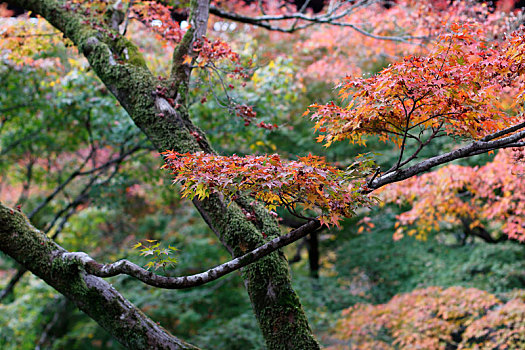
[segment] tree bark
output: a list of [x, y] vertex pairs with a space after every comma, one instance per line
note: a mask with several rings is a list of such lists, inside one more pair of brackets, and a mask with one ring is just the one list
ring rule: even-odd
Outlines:
[[122, 344], [130, 349], [198, 349], [173, 336], [150, 319], [121, 295], [108, 283], [102, 279], [86, 273], [83, 269], [79, 269], [78, 263], [62, 257], [67, 251], [57, 244], [43, 233], [32, 226], [24, 215], [16, 210], [8, 208], [0, 202], [0, 250], [1, 250], [72, 301], [77, 307], [91, 317], [118, 340]]
[[[208, 0], [192, 1], [191, 26], [174, 53], [172, 76], [169, 80], [158, 80], [148, 70], [142, 56], [136, 46], [108, 27], [106, 32], [92, 28], [82, 15], [66, 9], [64, 3], [54, 0], [12, 0], [7, 2], [20, 6], [42, 16], [73, 42], [85, 56], [96, 73], [123, 106], [138, 127], [144, 132], [159, 151], [172, 150], [182, 153], [201, 151], [214, 152], [205, 137], [204, 133], [191, 122], [187, 108], [187, 97], [189, 74], [187, 67], [183, 67], [181, 60], [186, 49], [190, 50], [197, 34], [202, 32], [202, 24], [208, 21]], [[242, 274], [257, 319], [269, 349], [318, 349], [319, 345], [312, 333], [298, 296], [292, 288], [286, 259], [282, 253], [276, 252], [243, 269]], [[275, 218], [259, 205], [255, 205], [256, 222], [248, 221], [239, 206], [234, 203], [230, 205], [221, 195], [212, 195], [207, 199], [194, 202], [202, 216], [231, 254], [237, 257], [262, 245], [265, 241], [262, 232], [271, 239], [281, 234]], [[180, 107], [176, 108], [157, 92], [157, 86], [165, 87]], [[109, 38], [108, 33], [116, 34], [116, 39]], [[126, 55], [121, 54], [125, 49]]]

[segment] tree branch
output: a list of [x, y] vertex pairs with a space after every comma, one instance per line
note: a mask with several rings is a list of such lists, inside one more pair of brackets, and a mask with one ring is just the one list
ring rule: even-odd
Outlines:
[[[108, 166], [115, 163], [115, 169], [99, 185], [104, 185], [110, 181], [118, 172], [120, 164], [124, 161], [126, 157], [136, 152], [142, 147], [137, 146], [126, 152], [123, 151], [119, 157], [108, 162], [97, 168], [96, 167], [97, 172], [89, 172], [92, 176], [75, 198], [66, 206], [59, 211], [43, 231], [47, 235], [54, 227], [58, 220], [61, 220], [51, 238], [55, 240], [62, 231], [70, 218], [72, 216], [77, 212], [77, 206], [88, 200], [88, 192], [96, 181], [96, 180], [100, 178], [102, 171]], [[16, 285], [21, 279], [27, 270], [24, 266], [21, 266], [6, 286], [0, 293], [0, 302], [13, 292], [13, 290]], [[62, 217], [65, 213], [66, 215]]]
[[198, 55], [193, 49], [193, 44], [204, 36], [206, 32], [209, 13], [209, 0], [193, 0], [191, 3], [191, 9], [189, 19], [190, 28], [187, 31], [181, 41], [175, 49], [173, 54], [171, 78], [178, 80], [180, 82], [188, 82], [192, 69], [191, 64], [182, 64], [186, 55], [194, 58]]
[[481, 141], [485, 141], [484, 142], [492, 140], [511, 133], [521, 129], [525, 127], [525, 122], [523, 122], [504, 129], [494, 133], [490, 135], [488, 135], [481, 139]]
[[104, 265], [99, 263], [83, 252], [78, 252], [66, 253], [62, 255], [63, 259], [73, 260], [81, 264], [88, 273], [98, 277], [108, 278], [122, 274], [131, 276], [151, 286], [167, 289], [181, 289], [199, 286], [208, 283], [248, 265], [287, 245], [300, 239], [320, 228], [320, 223], [316, 220], [312, 220], [307, 223], [283, 236], [280, 236], [261, 246], [239, 257], [201, 273], [188, 276], [176, 277], [167, 277], [158, 275], [139, 266], [127, 260], [121, 260], [117, 262]]
[[[202, 151], [212, 153], [214, 152], [203, 132], [192, 123], [185, 104], [181, 103], [182, 107], [176, 109], [170, 105], [168, 101], [155, 93], [159, 84], [171, 88], [166, 82], [160, 82], [147, 68], [143, 57], [133, 43], [117, 35], [114, 40], [105, 32], [91, 26], [89, 19], [76, 12], [66, 10], [64, 2], [56, 0], [8, 0], [13, 3], [42, 16], [71, 39], [88, 60], [92, 68], [129, 114], [133, 121], [148, 137], [158, 151], [172, 150], [182, 153]], [[318, 349], [319, 345], [314, 337], [301, 304], [291, 284], [288, 268], [283, 254], [278, 252], [269, 255], [261, 261], [245, 267], [242, 272], [246, 287], [257, 319], [268, 348], [285, 348]], [[224, 197], [218, 194], [212, 194], [208, 198], [194, 202], [202, 216], [228, 250], [235, 256], [240, 256], [264, 244], [265, 240], [262, 231], [269, 237], [280, 235], [280, 231], [275, 219], [267, 210], [259, 209], [256, 215], [259, 222], [263, 223], [261, 230], [247, 219], [237, 204], [227, 202]], [[136, 51], [136, 55], [129, 54], [130, 60], [119, 58], [119, 48], [125, 47], [129, 51]], [[187, 99], [188, 91], [184, 89], [177, 89], [178, 96], [174, 101]], [[187, 83], [172, 76], [169, 82], [174, 88]], [[194, 131], [203, 137], [198, 142], [194, 135]]]
[[[518, 125], [487, 136], [484, 139], [492, 141], [475, 141], [466, 146], [460, 148], [447, 153], [432, 157], [407, 168], [398, 170], [378, 177], [370, 183], [366, 192], [370, 192], [391, 183], [401, 181], [428, 170], [436, 166], [441, 165], [459, 159], [503, 148], [514, 147], [520, 144], [519, 141], [525, 138], [525, 130], [516, 133], [506, 137], [494, 140], [497, 137], [514, 131], [513, 128], [519, 129], [524, 127], [525, 125], [519, 124]], [[503, 131], [506, 133], [502, 134]]]
[[[352, 13], [357, 8], [364, 5], [368, 5], [377, 1], [358, 1], [352, 6], [339, 13], [334, 10], [322, 15], [314, 16], [307, 15], [301, 11], [289, 14], [279, 15], [265, 15], [252, 17], [226, 11], [214, 5], [210, 5], [210, 13], [218, 17], [238, 22], [261, 27], [268, 30], [286, 33], [293, 33], [297, 31], [308, 27], [315, 24], [326, 24], [335, 26], [348, 27], [363, 35], [376, 39], [408, 43], [413, 43], [414, 40], [427, 40], [429, 37], [415, 36], [386, 36], [373, 34], [356, 25], [351, 23], [338, 21], [339, 19]], [[297, 20], [289, 27], [286, 28], [270, 24], [273, 21], [284, 21], [293, 19]], [[303, 21], [308, 23], [301, 25], [297, 25], [297, 21]]]
[[197, 349], [192, 346], [173, 336], [150, 319], [115, 290], [110, 284], [99, 278], [88, 274], [63, 257], [68, 252], [30, 224], [26, 217], [17, 211], [5, 206], [0, 201], [0, 250], [7, 254], [69, 299], [110, 333], [123, 345], [131, 349]]
[[72, 181], [78, 176], [80, 175], [80, 172], [84, 167], [93, 156], [96, 150], [92, 149], [86, 158], [82, 162], [76, 170], [71, 173], [69, 177], [54, 189], [52, 193], [51, 193], [41, 202], [28, 214], [28, 218], [31, 219], [41, 210], [58, 194]]
[[510, 238], [506, 235], [501, 235], [498, 239], [493, 238], [487, 230], [481, 226], [477, 225], [473, 227], [471, 225], [473, 221], [472, 218], [465, 216], [461, 216], [460, 220], [462, 224], [464, 233], [468, 236], [475, 236], [480, 238], [487, 243], [494, 244], [506, 241]]

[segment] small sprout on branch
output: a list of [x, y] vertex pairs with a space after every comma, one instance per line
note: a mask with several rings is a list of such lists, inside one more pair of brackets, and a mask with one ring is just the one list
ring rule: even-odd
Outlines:
[[137, 249], [140, 251], [140, 255], [147, 257], [151, 260], [145, 264], [146, 269], [155, 268], [155, 270], [161, 267], [164, 271], [168, 266], [172, 266], [177, 263], [177, 259], [170, 255], [178, 251], [178, 249], [169, 245], [168, 244], [168, 248], [162, 248], [157, 240], [146, 240], [146, 243], [138, 242], [133, 246], [133, 249]]

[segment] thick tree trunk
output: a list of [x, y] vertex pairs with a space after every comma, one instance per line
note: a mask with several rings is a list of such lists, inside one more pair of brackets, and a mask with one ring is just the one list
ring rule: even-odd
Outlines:
[[[66, 10], [63, 3], [53, 0], [13, 0], [8, 2], [21, 6], [42, 16], [71, 39], [84, 54], [99, 77], [117, 98], [136, 124], [148, 137], [159, 151], [172, 150], [182, 153], [199, 151], [214, 152], [208, 143], [203, 132], [190, 121], [186, 105], [189, 70], [177, 64], [181, 60], [184, 47], [190, 48], [195, 37], [202, 29], [202, 22], [207, 23], [207, 1], [192, 1], [193, 11], [193, 23], [175, 53], [172, 79], [160, 82], [148, 70], [137, 48], [124, 38], [110, 39], [106, 33], [89, 27], [80, 15]], [[292, 288], [286, 258], [280, 253], [274, 253], [243, 269], [242, 273], [253, 308], [269, 349], [319, 349], [318, 344], [312, 333], [298, 297]], [[256, 222], [248, 221], [237, 204], [229, 205], [221, 195], [213, 195], [202, 201], [194, 201], [202, 216], [231, 254], [237, 257], [265, 243], [262, 232], [270, 238], [280, 234], [277, 222], [268, 212], [259, 206], [254, 207], [257, 218]], [[164, 98], [155, 93], [159, 85], [165, 87], [180, 106], [177, 110]], [[127, 52], [126, 57], [122, 56], [123, 49]], [[239, 204], [244, 205], [242, 199]]]
[[198, 349], [182, 341], [173, 336], [150, 319], [121, 295], [109, 284], [100, 278], [87, 274], [83, 269], [79, 269], [78, 263], [61, 257], [68, 252], [58, 245], [44, 234], [32, 226], [24, 215], [15, 210], [9, 208], [0, 203], [0, 250], [8, 255], [65, 296], [70, 300], [81, 310], [92, 318], [117, 339], [121, 343], [130, 349]]

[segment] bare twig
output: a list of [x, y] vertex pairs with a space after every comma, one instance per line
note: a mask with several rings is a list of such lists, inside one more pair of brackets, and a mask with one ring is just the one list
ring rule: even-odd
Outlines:
[[38, 205], [28, 214], [28, 218], [30, 219], [46, 206], [49, 202], [69, 184], [75, 178], [80, 175], [80, 172], [88, 162], [94, 154], [93, 148], [88, 155], [79, 166], [76, 170], [72, 172], [68, 178], [55, 188], [53, 192], [51, 193]]
[[[92, 175], [88, 181], [74, 199], [57, 213], [55, 215], [52, 221], [47, 225], [43, 231], [47, 235], [60, 219], [60, 222], [51, 237], [54, 240], [59, 236], [68, 221], [78, 210], [78, 206], [88, 199], [88, 193], [97, 180], [100, 180], [100, 175], [111, 165], [116, 165], [113, 170], [99, 185], [103, 186], [111, 181], [112, 178], [118, 173], [120, 165], [127, 157], [138, 151], [141, 147], [138, 145], [127, 151], [121, 150], [121, 155], [118, 157], [104, 164], [99, 167], [83, 173], [84, 175], [88, 174]], [[0, 293], [0, 302], [13, 292], [13, 290], [16, 285], [21, 279], [27, 270], [23, 267], [19, 267], [18, 271], [14, 275], [6, 286]]]
[[[359, 1], [339, 13], [336, 13], [342, 4], [322, 15], [312, 16], [305, 14], [304, 10], [293, 13], [280, 15], [265, 15], [252, 17], [230, 12], [213, 5], [210, 6], [210, 13], [216, 16], [230, 20], [262, 27], [268, 30], [286, 33], [292, 33], [315, 24], [326, 24], [335, 26], [348, 27], [363, 35], [376, 39], [394, 41], [408, 43], [413, 43], [417, 40], [427, 40], [427, 37], [417, 36], [396, 36], [378, 35], [368, 32], [363, 28], [351, 23], [338, 21], [340, 19], [352, 13], [357, 8], [365, 5], [369, 5], [378, 1]], [[286, 28], [271, 24], [271, 22], [277, 21], [285, 21], [287, 20], [295, 20], [293, 24]], [[297, 25], [298, 21], [307, 22], [302, 25]]]
[[125, 17], [123, 27], [122, 34], [120, 35], [124, 36], [126, 34], [129, 22], [129, 19], [130, 11], [133, 5], [134, 1], [135, 0], [130, 0], [127, 8], [125, 13]]

